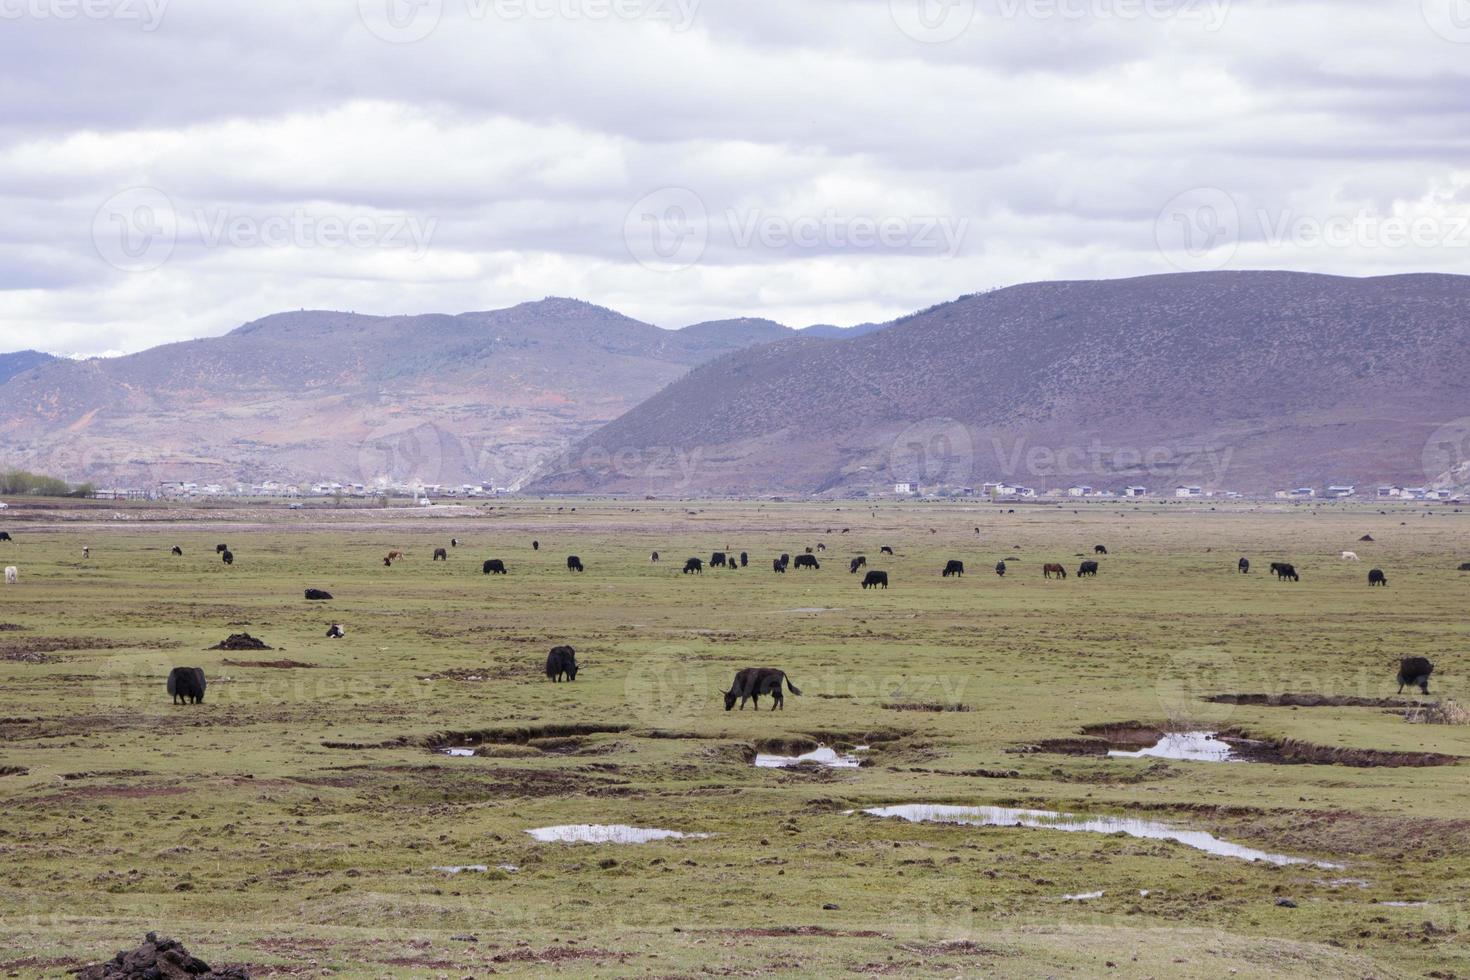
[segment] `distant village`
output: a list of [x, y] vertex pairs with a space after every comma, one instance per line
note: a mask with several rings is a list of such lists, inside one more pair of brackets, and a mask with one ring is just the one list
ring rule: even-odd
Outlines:
[[[1276, 490], [1272, 494], [1247, 493], [1188, 485], [1159, 488], [1136, 485], [1113, 491], [1082, 484], [1044, 490], [1003, 482], [986, 482], [977, 487], [942, 485], [927, 486], [918, 481], [894, 483], [891, 496], [902, 498], [977, 498], [994, 500], [1119, 499], [1208, 499], [1219, 500], [1272, 499], [1293, 501], [1363, 499], [1417, 501], [1458, 501], [1462, 497], [1457, 491], [1424, 487], [1382, 486], [1361, 492], [1353, 485], [1310, 486]], [[321, 482], [310, 484], [289, 484], [273, 481], [251, 484], [229, 484], [174, 481], [151, 487], [113, 487], [96, 490], [91, 496], [103, 500], [148, 500], [273, 499], [296, 503], [310, 499], [343, 501], [348, 500], [412, 499], [426, 505], [438, 500], [446, 501], [497, 498], [517, 493], [511, 488], [489, 484], [374, 484]], [[855, 492], [859, 496], [882, 496]]]

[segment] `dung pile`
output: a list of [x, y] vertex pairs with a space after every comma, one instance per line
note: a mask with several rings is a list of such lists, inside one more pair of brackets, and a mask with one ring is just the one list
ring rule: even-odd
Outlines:
[[160, 978], [166, 980], [249, 980], [249, 973], [243, 967], [225, 967], [213, 971], [208, 964], [194, 957], [176, 940], [158, 937], [156, 933], [149, 932], [140, 946], [133, 950], [118, 952], [112, 960], [88, 966], [75, 971], [78, 980], [142, 980], [146, 978]]
[[231, 634], [226, 640], [209, 649], [215, 650], [234, 651], [268, 651], [274, 649], [247, 633]]

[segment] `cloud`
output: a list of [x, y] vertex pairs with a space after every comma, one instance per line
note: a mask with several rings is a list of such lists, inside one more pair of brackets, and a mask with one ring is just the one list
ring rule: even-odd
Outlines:
[[[1263, 266], [1362, 275], [1411, 270], [1467, 272], [1455, 232], [1470, 206], [1463, 166], [1470, 111], [1470, 36], [1459, 38], [1431, 0], [952, 0], [427, 0], [317, 5], [275, 0], [239, 5], [138, 0], [0, 0], [0, 296], [0, 349], [127, 350], [224, 331], [273, 311], [306, 307], [389, 313], [482, 310], [549, 295], [575, 295], [668, 327], [710, 317], [760, 315], [795, 324], [884, 320], [955, 296], [1017, 281]], [[1395, 221], [1415, 232], [1396, 244]]]

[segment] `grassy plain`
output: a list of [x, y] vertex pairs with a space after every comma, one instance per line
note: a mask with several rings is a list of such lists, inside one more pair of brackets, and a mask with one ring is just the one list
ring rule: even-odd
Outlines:
[[[1444, 508], [1280, 507], [898, 505], [528, 502], [435, 512], [254, 509], [207, 511], [7, 511], [0, 564], [20, 567], [20, 583], [0, 593], [0, 768], [0, 916], [0, 976], [53, 976], [136, 944], [150, 928], [177, 937], [208, 962], [250, 964], [255, 976], [713, 975], [1242, 976], [1470, 977], [1470, 768], [1178, 762], [1016, 751], [1100, 723], [1138, 721], [1361, 749], [1470, 755], [1470, 727], [1411, 725], [1386, 707], [1272, 707], [1209, 703], [1210, 694], [1296, 692], [1387, 699], [1399, 656], [1426, 653], [1439, 664], [1432, 691], [1470, 704], [1464, 669], [1470, 629], [1470, 517]], [[899, 802], [990, 804], [1149, 817], [1275, 852], [1343, 864], [1343, 870], [1248, 863], [1166, 842], [1060, 831], [911, 824], [846, 811]], [[739, 666], [782, 666], [801, 689], [782, 712], [725, 712], [719, 695]], [[570, 823], [630, 824], [714, 835], [635, 846], [539, 844], [527, 829]], [[871, 746], [862, 769], [756, 769], [754, 749]], [[211, 683], [202, 706], [171, 706], [163, 682], [171, 665], [202, 666]], [[1098, 543], [1110, 549], [1095, 580], [1042, 581], [1043, 561], [1076, 565]], [[573, 644], [583, 668], [575, 685], [552, 685], [540, 673], [549, 646]], [[749, 551], [750, 568], [680, 575], [684, 557]], [[821, 571], [772, 574], [771, 557], [821, 543]], [[865, 592], [845, 566], [855, 553], [890, 573], [892, 589]], [[205, 650], [244, 630], [276, 648], [262, 655]], [[1275, 559], [1295, 561], [1303, 581], [1278, 585], [1265, 571]], [[453, 759], [434, 750], [448, 738], [481, 754]], [[947, 558], [966, 561], [964, 579], [939, 577]], [[227, 665], [224, 660], [305, 662], [294, 668]], [[510, 576], [480, 575], [489, 557], [507, 560]], [[967, 711], [896, 710], [915, 703], [963, 705]], [[1366, 587], [1371, 567], [1387, 571], [1389, 589]], [[334, 592], [332, 603], [304, 602], [308, 586]], [[226, 541], [238, 558], [228, 569], [214, 555]], [[443, 873], [448, 865], [488, 865], [489, 872]], [[323, 637], [330, 622], [346, 624], [345, 641]], [[408, 557], [390, 569], [380, 559], [392, 548]], [[458, 536], [447, 564], [430, 556]]]

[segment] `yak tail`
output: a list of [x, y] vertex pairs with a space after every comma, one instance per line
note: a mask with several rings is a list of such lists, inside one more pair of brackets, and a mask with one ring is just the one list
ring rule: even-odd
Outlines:
[[787, 688], [793, 695], [801, 696], [802, 692], [798, 688], [793, 685], [788, 676], [783, 673], [783, 677]]

